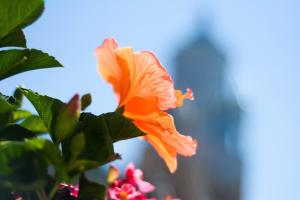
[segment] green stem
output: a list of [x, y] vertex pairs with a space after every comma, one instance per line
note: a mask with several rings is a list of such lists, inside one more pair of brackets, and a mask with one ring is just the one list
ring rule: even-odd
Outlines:
[[37, 190], [36, 193], [39, 199], [40, 200], [48, 200], [48, 198], [44, 190], [45, 189], [40, 189], [42, 190]]
[[44, 187], [41, 191], [42, 194], [45, 200], [46, 200], [50, 199], [48, 198], [46, 193], [44, 189]]
[[51, 190], [50, 191], [48, 198], [48, 199], [52, 199], [54, 196], [57, 190], [57, 188], [59, 184], [57, 181], [56, 184], [55, 182]]
[[37, 196], [39, 200], [45, 200], [43, 197], [43, 196], [39, 190], [35, 191]]

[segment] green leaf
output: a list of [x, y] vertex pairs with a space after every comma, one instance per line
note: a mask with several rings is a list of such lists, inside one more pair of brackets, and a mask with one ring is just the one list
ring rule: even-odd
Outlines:
[[14, 30], [19, 29], [19, 30], [25, 27], [35, 21], [41, 14], [43, 12], [44, 4], [43, 0], [0, 0], [0, 28], [1, 26], [0, 33], [0, 38], [4, 37], [6, 35]]
[[45, 186], [47, 181], [49, 182], [48, 169], [49, 165], [53, 165], [55, 169], [55, 177], [56, 181], [62, 182], [66, 181], [70, 181], [65, 168], [59, 148], [54, 145], [53, 143], [48, 140], [41, 138], [33, 138], [27, 140], [23, 142], [12, 141], [0, 142], [0, 186], [15, 189], [13, 190], [30, 191], [40, 189]]
[[99, 116], [99, 118], [101, 118], [106, 121], [107, 128], [111, 137], [113, 142], [115, 142], [132, 138], [147, 135], [139, 129], [133, 124], [132, 120], [128, 119], [118, 112], [109, 112], [111, 113], [106, 113]]
[[36, 149], [33, 145], [25, 142], [13, 141], [7, 141], [3, 142], [0, 142], [0, 186], [16, 190], [27, 191], [40, 189], [44, 187], [46, 183], [47, 173], [47, 162], [43, 156], [41, 151]]
[[57, 122], [56, 122], [54, 130], [57, 137], [58, 142], [62, 141], [71, 134], [72, 134], [77, 126], [81, 108], [80, 106], [80, 102], [79, 95], [75, 94], [67, 104], [66, 104], [57, 117]]
[[55, 175], [56, 181], [66, 181], [68, 180], [68, 176], [66, 170], [62, 157], [61, 153], [58, 147], [48, 140], [40, 138], [33, 138], [26, 141], [26, 142], [36, 148], [36, 149], [41, 151], [43, 155], [48, 161], [50, 163], [54, 166], [55, 170]]
[[14, 104], [16, 103], [16, 99], [12, 96], [8, 96], [3, 94], [0, 92], [0, 96], [4, 99], [10, 104], [14, 107], [15, 107]]
[[7, 100], [4, 95], [0, 94], [0, 114], [1, 114], [13, 111], [14, 110], [14, 106], [10, 104]]
[[[58, 139], [59, 137], [55, 132], [55, 126], [57, 119], [58, 116], [61, 110], [64, 108], [65, 104], [59, 100], [46, 96], [41, 95], [28, 89], [23, 88], [19, 88], [26, 97], [33, 105], [39, 114], [40, 117], [44, 123], [51, 137], [54, 142], [58, 143]], [[63, 122], [66, 123], [68, 122]]]
[[[79, 126], [77, 132], [80, 132], [80, 135], [73, 136], [62, 143], [62, 146], [66, 162], [69, 162], [69, 171], [75, 174], [78, 172], [97, 167], [103, 164], [107, 163], [116, 159], [120, 159], [119, 155], [114, 153], [113, 147], [113, 143], [122, 140], [145, 135], [146, 134], [141, 131], [134, 125], [130, 119], [128, 119], [121, 114], [116, 112], [108, 113], [98, 116], [96, 116], [90, 113], [82, 113], [79, 120]], [[75, 157], [77, 159], [74, 161]], [[82, 138], [84, 135], [84, 139]]]
[[83, 173], [80, 178], [78, 200], [101, 200], [105, 199], [105, 186], [99, 184], [94, 182], [89, 181], [84, 175]]
[[88, 93], [84, 95], [81, 97], [81, 110], [85, 110], [91, 103], [92, 102], [92, 98], [91, 94]]
[[110, 136], [108, 133], [108, 128], [105, 122], [105, 121], [90, 113], [82, 113], [80, 117], [80, 123], [79, 132], [83, 132], [85, 137], [86, 145], [84, 150], [80, 156], [79, 157], [89, 160], [93, 160], [102, 163], [106, 161], [112, 156], [114, 155], [114, 153], [112, 141]]
[[25, 36], [22, 30], [17, 30], [8, 34], [2, 38], [0, 40], [0, 47], [12, 47], [10, 46], [18, 47], [22, 47], [26, 48], [26, 41]]
[[34, 132], [35, 134], [39, 134], [46, 133], [47, 131], [47, 129], [43, 121], [39, 116], [35, 115], [30, 115], [32, 116], [27, 117], [24, 121], [19, 124], [21, 126], [25, 128], [30, 131]]
[[[72, 145], [75, 136], [73, 136], [62, 143], [63, 152], [64, 152], [65, 159], [69, 164], [70, 171], [82, 171], [99, 166], [117, 158], [116, 154], [114, 153], [112, 141], [107, 128], [106, 124], [104, 120], [90, 113], [81, 113], [79, 121], [79, 126], [77, 132], [84, 135], [85, 145], [83, 149], [81, 145], [76, 146]], [[74, 152], [79, 151], [73, 149], [75, 148], [82, 149], [79, 154], [77, 160], [72, 163], [69, 159], [74, 157]]]
[[[21, 91], [28, 99], [33, 105], [37, 111], [51, 137], [53, 141], [57, 144], [64, 140], [67, 137], [74, 132], [77, 126], [80, 112], [80, 108], [79, 95], [75, 95], [68, 104], [66, 104], [57, 99], [46, 96], [41, 95], [28, 89], [20, 88]], [[26, 123], [30, 122], [26, 121], [22, 125], [23, 127]], [[27, 126], [31, 130], [35, 131], [31, 127]], [[32, 122], [36, 122], [38, 123], [36, 119]]]
[[16, 88], [14, 92], [13, 97], [14, 97], [16, 102], [14, 104], [17, 108], [21, 107], [23, 99], [23, 95], [19, 88]]
[[2, 94], [0, 94], [0, 131], [13, 119], [12, 112], [15, 109], [13, 105], [10, 104]]
[[32, 132], [26, 129], [19, 125], [15, 124], [13, 124], [6, 126], [0, 133], [0, 141], [3, 140], [19, 140], [21, 141], [27, 138], [35, 137], [35, 134]]
[[17, 110], [13, 112], [13, 121], [15, 122], [22, 119], [30, 117], [32, 115], [29, 111], [25, 110]]
[[70, 146], [70, 150], [71, 154], [70, 163], [74, 162], [76, 158], [80, 155], [81, 152], [84, 148], [86, 144], [85, 139], [84, 133], [80, 133], [71, 138]]
[[58, 67], [62, 67], [62, 65], [53, 57], [39, 50], [33, 49], [24, 49], [22, 50], [12, 49], [10, 50], [0, 51], [0, 80], [1, 80], [14, 75], [20, 73], [27, 71], [46, 68]]

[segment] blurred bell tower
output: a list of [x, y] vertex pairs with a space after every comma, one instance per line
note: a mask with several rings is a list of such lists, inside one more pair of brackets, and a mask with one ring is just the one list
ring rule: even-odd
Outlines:
[[198, 141], [198, 147], [197, 154], [191, 158], [187, 158], [179, 156], [178, 161], [178, 168], [175, 174], [170, 174], [161, 158], [150, 148], [146, 149], [142, 168], [145, 173], [146, 180], [148, 180], [157, 186], [156, 194], [160, 200], [168, 194], [186, 200], [240, 200], [241, 166], [239, 148], [238, 149], [239, 130], [241, 119], [241, 111], [233, 91], [228, 81], [226, 72], [227, 68], [225, 55], [217, 48], [209, 37], [208, 32], [201, 31], [198, 36], [179, 51], [175, 59], [175, 87], [182, 90], [188, 87], [194, 91], [195, 101], [185, 101], [183, 107], [173, 110], [171, 114], [174, 116], [176, 126], [179, 132], [186, 135], [190, 135]]

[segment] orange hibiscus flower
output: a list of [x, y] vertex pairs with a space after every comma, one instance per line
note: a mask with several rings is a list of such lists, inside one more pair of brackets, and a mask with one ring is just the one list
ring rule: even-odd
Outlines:
[[143, 138], [148, 141], [165, 161], [170, 171], [173, 172], [177, 169], [177, 153], [186, 156], [191, 156], [195, 154], [198, 143], [189, 136], [181, 135], [176, 129], [174, 124], [173, 117], [164, 111], [169, 109], [178, 107], [182, 105], [184, 99], [193, 99], [193, 93], [189, 88], [185, 94], [180, 91], [174, 89], [174, 84], [170, 76], [153, 53], [148, 51], [134, 52], [132, 48], [119, 48], [115, 40], [110, 38], [105, 40], [101, 46], [96, 49], [96, 55], [98, 60], [97, 67], [98, 71], [107, 82], [111, 83], [119, 103], [118, 107], [124, 107], [124, 111], [123, 115], [132, 119], [135, 125], [147, 134]]

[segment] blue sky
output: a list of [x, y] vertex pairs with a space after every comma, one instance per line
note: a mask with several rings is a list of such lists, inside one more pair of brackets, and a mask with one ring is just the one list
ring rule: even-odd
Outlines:
[[[300, 159], [300, 135], [299, 117], [300, 109], [300, 67], [299, 63], [300, 43], [300, 5], [299, 1], [273, 1], [269, 0], [263, 1], [256, 0], [250, 1], [217, 1], [175, 0], [171, 1], [147, 0], [118, 0], [106, 1], [92, 0], [88, 1], [70, 0], [61, 1], [57, 0], [47, 0], [44, 15], [34, 24], [26, 29], [28, 46], [43, 50], [55, 56], [66, 68], [42, 70], [25, 73], [5, 80], [0, 85], [0, 90], [8, 94], [19, 84], [44, 94], [60, 98], [66, 101], [76, 92], [82, 93], [91, 92], [93, 96], [93, 104], [88, 110], [98, 114], [114, 110], [117, 104], [110, 86], [100, 79], [96, 71], [96, 61], [93, 50], [107, 37], [115, 37], [122, 46], [132, 46], [137, 50], [145, 49], [154, 51], [161, 61], [172, 74], [172, 59], [180, 47], [194, 37], [196, 32], [202, 28], [202, 18], [209, 22], [210, 32], [214, 40], [227, 55], [229, 63], [228, 77], [245, 112], [245, 121], [241, 143], [244, 159], [244, 177], [243, 196], [245, 200], [266, 200], [299, 199]], [[131, 145], [141, 146], [142, 141], [135, 140], [128, 143], [119, 144], [117, 148], [124, 156], [124, 163], [137, 157]], [[29, 102], [25, 105], [30, 108]]]

